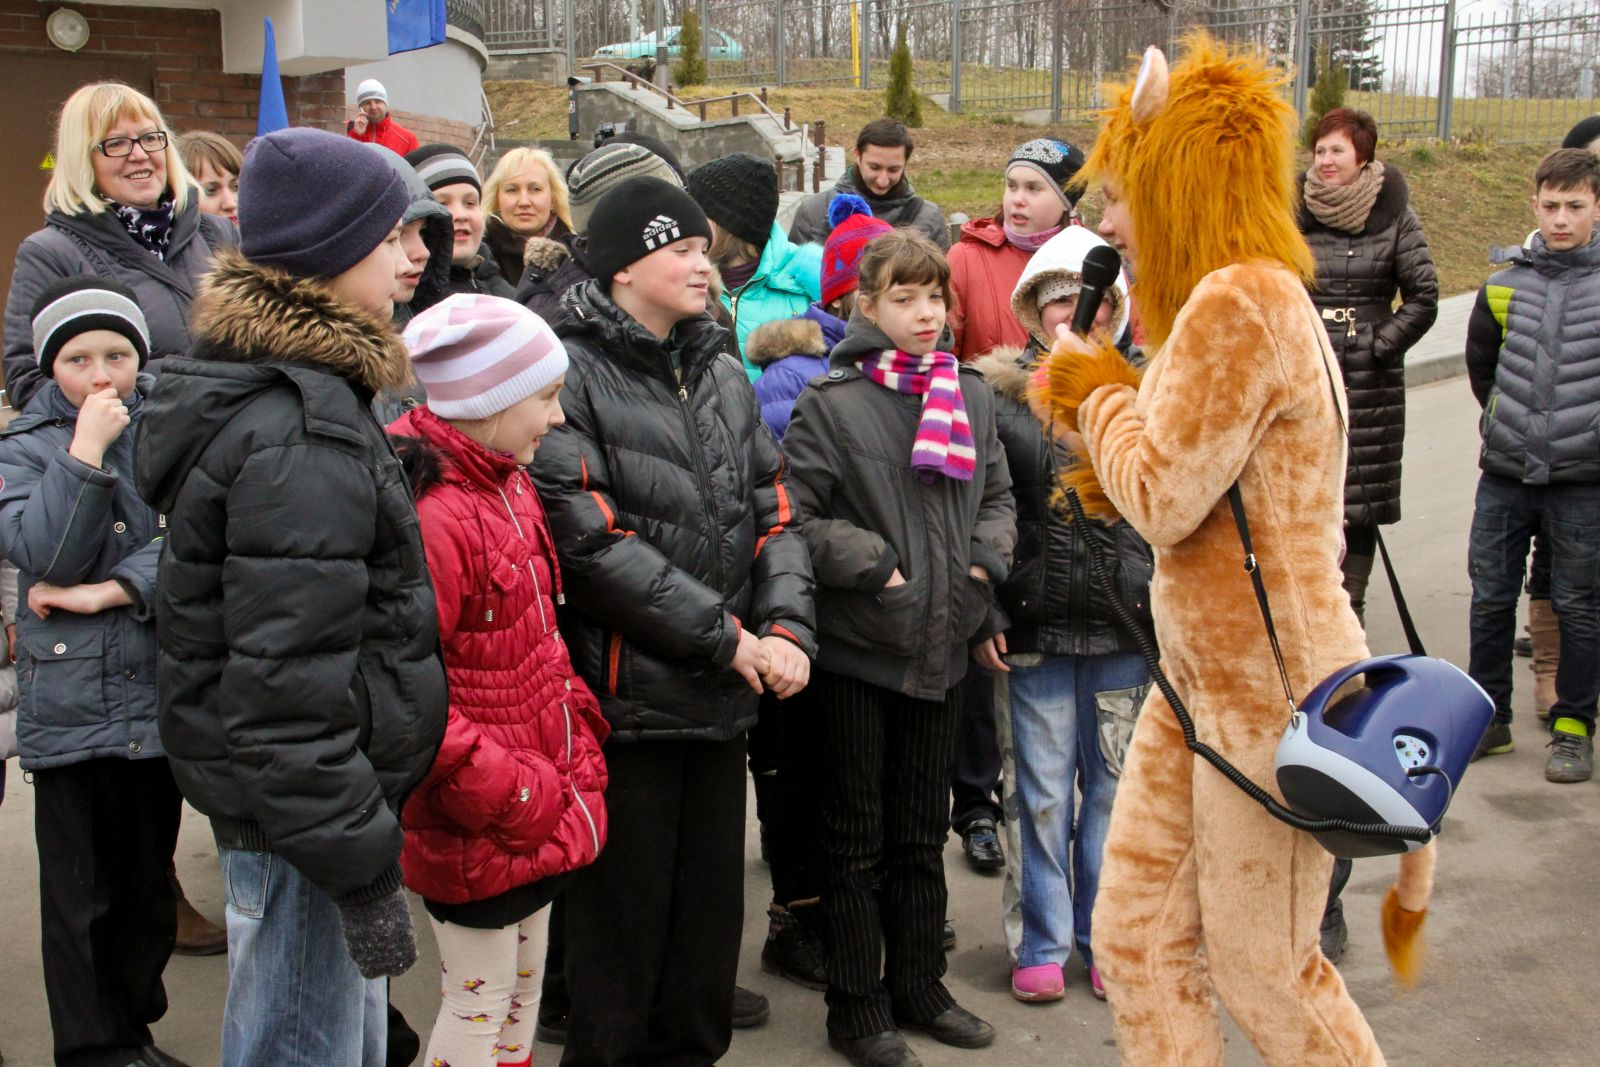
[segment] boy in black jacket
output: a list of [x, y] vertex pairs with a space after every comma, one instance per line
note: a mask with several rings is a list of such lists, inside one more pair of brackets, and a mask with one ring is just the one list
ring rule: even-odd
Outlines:
[[195, 307], [193, 355], [173, 358], [150, 397], [137, 445], [139, 489], [169, 520], [158, 593], [161, 733], [181, 790], [212, 821], [225, 877], [231, 978], [222, 1037], [224, 1067], [310, 1063], [383, 1067], [385, 1054], [384, 976], [403, 973], [417, 954], [399, 869], [401, 800], [429, 769], [447, 718], [433, 595], [406, 477], [370, 407], [375, 393], [407, 384], [411, 361], [389, 323], [396, 284], [409, 266], [399, 242], [407, 196], [400, 177], [360, 143], [311, 129], [288, 129], [253, 141], [241, 175], [242, 256], [222, 257]]

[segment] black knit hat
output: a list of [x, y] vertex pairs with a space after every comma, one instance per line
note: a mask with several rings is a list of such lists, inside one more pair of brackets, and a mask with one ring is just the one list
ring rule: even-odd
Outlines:
[[1562, 143], [1561, 147], [1565, 149], [1576, 148], [1588, 148], [1590, 144], [1600, 138], [1600, 115], [1595, 115], [1580, 121], [1569, 131]]
[[686, 186], [688, 193], [700, 206], [708, 217], [733, 235], [759, 249], [765, 249], [779, 206], [778, 178], [773, 164], [753, 155], [738, 153], [712, 160], [689, 173]]
[[1024, 143], [1015, 150], [1006, 166], [1006, 172], [1019, 165], [1032, 169], [1050, 181], [1069, 209], [1075, 208], [1082, 192], [1081, 188], [1071, 187], [1070, 183], [1085, 163], [1085, 156], [1081, 149], [1070, 143], [1051, 138], [1040, 138]]
[[466, 183], [481, 191], [481, 179], [476, 168], [465, 154], [454, 146], [441, 143], [431, 143], [420, 147], [407, 154], [404, 159], [413, 166], [432, 192], [451, 184]]
[[354, 266], [377, 248], [401, 219], [409, 200], [402, 177], [361, 142], [308, 127], [281, 129], [255, 139], [248, 145], [241, 170], [238, 215], [242, 238], [239, 249], [251, 262], [277, 267], [302, 277], [331, 278]]
[[31, 315], [34, 349], [41, 373], [53, 378], [53, 364], [60, 351], [72, 338], [91, 330], [108, 330], [122, 335], [132, 343], [137, 355], [139, 368], [143, 368], [148, 358], [150, 346], [147, 323], [132, 291], [120, 282], [102, 277], [82, 275], [57, 280], [45, 287], [33, 305]]
[[661, 248], [689, 237], [711, 238], [710, 226], [699, 206], [684, 191], [656, 178], [635, 177], [617, 186], [604, 195], [594, 208], [587, 232], [576, 244], [579, 257], [605, 290], [609, 291], [614, 274]]

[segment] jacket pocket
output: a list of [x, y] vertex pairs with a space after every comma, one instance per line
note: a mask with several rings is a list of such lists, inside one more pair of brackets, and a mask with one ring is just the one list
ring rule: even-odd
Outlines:
[[103, 671], [104, 635], [99, 626], [81, 629], [62, 628], [54, 632], [33, 632], [20, 640], [29, 660], [22, 675], [25, 680], [21, 720], [42, 726], [89, 725], [105, 721], [107, 714], [103, 691]]
[[885, 587], [873, 595], [852, 590], [822, 589], [818, 605], [818, 634], [866, 650], [908, 655], [916, 650], [921, 630], [921, 617], [926, 609], [928, 580], [925, 575], [893, 587]]

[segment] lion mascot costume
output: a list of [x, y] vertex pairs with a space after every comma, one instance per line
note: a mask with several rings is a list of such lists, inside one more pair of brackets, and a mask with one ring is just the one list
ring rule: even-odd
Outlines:
[[[1063, 338], [1032, 377], [1030, 397], [1037, 414], [1085, 458], [1066, 477], [1094, 513], [1124, 516], [1154, 547], [1153, 615], [1164, 669], [1193, 718], [1197, 736], [1273, 793], [1275, 753], [1289, 713], [1225, 493], [1239, 481], [1292, 686], [1301, 695], [1333, 671], [1369, 654], [1342, 585], [1340, 566], [1346, 447], [1341, 421], [1344, 398], [1326, 336], [1306, 291], [1314, 263], [1293, 219], [1293, 113], [1278, 94], [1285, 77], [1257, 53], [1233, 50], [1195, 32], [1171, 71], [1158, 49], [1149, 50], [1135, 82], [1117, 87], [1087, 168], [1128, 228], [1116, 236], [1134, 275], [1133, 297], [1152, 357], [1141, 380], [1109, 344]], [[1135, 729], [1110, 827], [1093, 925], [1095, 957], [1109, 993], [1122, 1061], [1140, 1067], [1206, 1067], [1224, 1062], [1215, 994], [1272, 1067], [1383, 1064], [1374, 1035], [1318, 941], [1333, 859], [1311, 836], [1284, 825], [1187, 749], [1172, 708], [1152, 689]], [[1384, 935], [1401, 980], [1413, 977], [1435, 856], [1432, 844], [1402, 857], [1400, 878], [1385, 900]]]

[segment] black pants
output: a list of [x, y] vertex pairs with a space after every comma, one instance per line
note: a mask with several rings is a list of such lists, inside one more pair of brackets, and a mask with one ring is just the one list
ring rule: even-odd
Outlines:
[[[816, 690], [828, 748], [830, 783], [824, 815], [824, 839], [831, 867], [827, 906], [832, 949], [828, 966], [828, 1030], [838, 1037], [855, 1038], [895, 1028], [895, 1020], [926, 1021], [955, 1003], [941, 981], [946, 969], [941, 936], [948, 898], [941, 852], [948, 832], [945, 806], [961, 706], [959, 686], [949, 691], [942, 702], [920, 701], [850, 678], [814, 670], [811, 686]], [[882, 866], [882, 891], [875, 886], [875, 870]]]
[[999, 822], [1003, 811], [1000, 801], [1002, 764], [996, 730], [993, 696], [994, 674], [972, 663], [959, 689], [963, 710], [950, 785], [952, 797], [950, 825], [958, 833], [964, 833], [974, 819], [986, 817]]
[[743, 736], [727, 742], [639, 741], [607, 745], [609, 838], [596, 863], [580, 872], [563, 895], [566, 918], [565, 971], [572, 1004], [563, 1065], [657, 1064], [702, 1067], [716, 1062], [730, 1046], [733, 997], [742, 930], [745, 799], [745, 749]]
[[105, 758], [34, 772], [36, 834], [40, 876], [43, 972], [58, 1067], [124, 1067], [152, 1038], [149, 1025], [164, 1016], [168, 1003], [161, 978], [176, 940], [176, 897], [168, 872], [176, 844], [182, 802], [166, 759]]
[[[826, 791], [827, 775], [822, 729], [816, 697], [809, 688], [781, 702], [769, 693], [763, 696], [758, 727], [751, 731], [751, 769], [755, 776], [758, 810], [764, 826], [775, 903], [783, 905], [815, 899], [823, 894], [828, 867], [822, 847], [822, 808]], [[763, 751], [758, 761], [757, 744]]]

